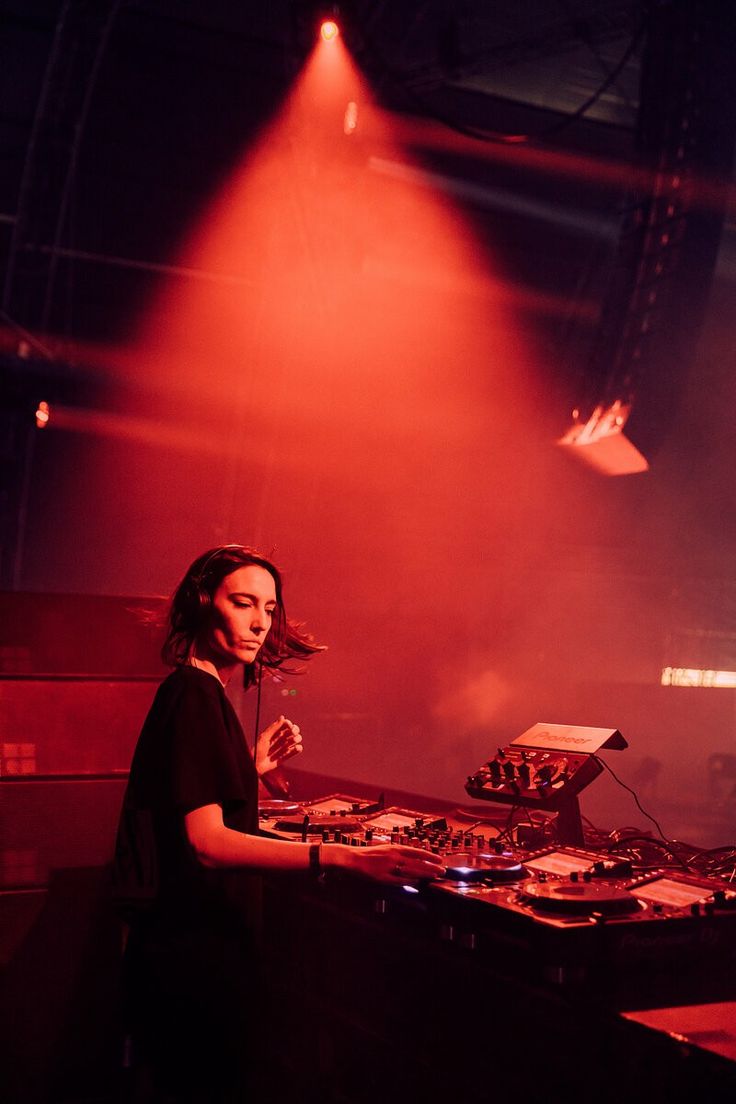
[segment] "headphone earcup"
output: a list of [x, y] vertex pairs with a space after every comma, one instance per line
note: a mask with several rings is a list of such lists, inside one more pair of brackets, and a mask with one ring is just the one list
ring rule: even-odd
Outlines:
[[197, 575], [189, 579], [189, 589], [186, 596], [187, 605], [198, 624], [202, 625], [209, 614], [212, 607], [212, 598], [204, 584], [204, 579], [208, 574], [213, 564], [235, 549], [244, 551], [243, 546], [235, 544], [218, 546], [210, 552], [200, 567]]
[[202, 576], [200, 575], [189, 579], [183, 599], [183, 604], [187, 612], [187, 618], [198, 626], [202, 624], [211, 606], [211, 598], [204, 586]]

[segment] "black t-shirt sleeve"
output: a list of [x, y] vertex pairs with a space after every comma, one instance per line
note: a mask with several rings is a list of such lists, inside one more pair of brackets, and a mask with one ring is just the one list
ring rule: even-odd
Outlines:
[[247, 801], [250, 797], [239, 764], [242, 760], [243, 748], [237, 745], [243, 743], [242, 729], [230, 718], [227, 700], [218, 684], [206, 676], [197, 680], [189, 679], [172, 705], [169, 721], [169, 763], [170, 797], [173, 805], [183, 814], [209, 804], [227, 805]]

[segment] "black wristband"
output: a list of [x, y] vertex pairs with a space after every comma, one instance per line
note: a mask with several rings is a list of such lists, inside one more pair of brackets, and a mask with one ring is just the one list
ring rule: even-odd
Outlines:
[[313, 843], [309, 845], [309, 872], [317, 878], [322, 874], [321, 853], [321, 843]]

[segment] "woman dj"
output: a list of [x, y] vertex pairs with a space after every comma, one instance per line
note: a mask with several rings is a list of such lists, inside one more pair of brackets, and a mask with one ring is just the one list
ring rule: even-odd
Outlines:
[[149, 1099], [157, 1101], [244, 1101], [252, 1069], [248, 1043], [257, 1029], [258, 960], [256, 945], [258, 871], [320, 871], [339, 868], [379, 880], [405, 882], [434, 876], [441, 871], [441, 860], [425, 851], [388, 845], [359, 848], [275, 840], [258, 835], [257, 781], [302, 749], [299, 727], [282, 716], [261, 733], [255, 763], [224, 687], [237, 672], [243, 672], [246, 688], [259, 680], [263, 668], [275, 669], [289, 659], [304, 660], [323, 649], [286, 619], [279, 571], [270, 561], [242, 545], [227, 545], [202, 554], [190, 567], [172, 598], [163, 656], [175, 669], [160, 686], [141, 733], [133, 759], [119, 827], [115, 862], [117, 893], [130, 927], [124, 966], [127, 1015], [135, 1062], [151, 1076]]

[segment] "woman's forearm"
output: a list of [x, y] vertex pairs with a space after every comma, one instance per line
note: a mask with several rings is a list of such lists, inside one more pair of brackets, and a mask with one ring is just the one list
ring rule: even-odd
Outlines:
[[255, 835], [245, 834], [227, 827], [223, 822], [220, 805], [210, 805], [198, 809], [186, 815], [185, 824], [187, 837], [201, 863], [207, 867], [218, 868], [236, 867], [258, 869], [306, 870], [309, 866], [309, 849], [299, 842], [283, 841]]
[[[310, 858], [310, 847], [300, 842], [286, 841], [242, 833], [224, 826], [220, 805], [210, 805], [194, 810], [185, 816], [186, 833], [190, 844], [201, 863], [210, 868], [235, 868], [259, 870], [304, 871], [314, 868]], [[443, 872], [443, 862], [438, 856], [409, 847], [384, 844], [366, 848], [358, 848], [335, 843], [320, 849], [320, 867], [346, 869], [358, 874], [380, 880], [412, 880], [436, 877]]]

